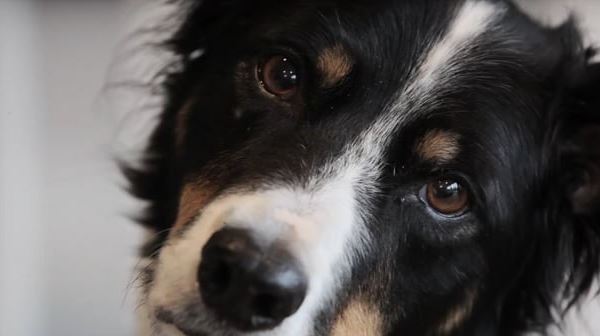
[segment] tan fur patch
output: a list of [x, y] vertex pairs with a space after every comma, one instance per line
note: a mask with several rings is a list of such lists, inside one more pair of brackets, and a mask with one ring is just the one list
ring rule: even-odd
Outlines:
[[448, 335], [463, 323], [471, 314], [477, 298], [478, 297], [478, 293], [476, 289], [470, 289], [466, 291], [464, 300], [458, 305], [451, 310], [439, 326], [438, 329], [440, 335]]
[[350, 303], [338, 318], [333, 327], [331, 336], [376, 336], [382, 334], [382, 318], [378, 309], [372, 305], [367, 303], [360, 299], [356, 299]]
[[322, 51], [318, 58], [317, 67], [320, 71], [322, 75], [322, 86], [328, 88], [334, 87], [343, 81], [346, 76], [348, 76], [353, 66], [353, 61], [351, 58], [341, 45], [336, 45], [336, 46], [328, 48]]
[[437, 161], [443, 163], [453, 160], [458, 154], [460, 149], [459, 146], [459, 134], [441, 130], [435, 130], [427, 133], [418, 144], [416, 150], [419, 156], [425, 160], [432, 161]]
[[208, 202], [213, 193], [210, 187], [205, 184], [190, 183], [184, 186], [180, 197], [178, 212], [175, 224], [171, 229], [171, 233], [174, 233], [183, 227], [199, 213], [199, 212]]

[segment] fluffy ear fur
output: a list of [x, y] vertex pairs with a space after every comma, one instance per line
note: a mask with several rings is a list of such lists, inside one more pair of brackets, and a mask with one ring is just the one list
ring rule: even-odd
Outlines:
[[228, 27], [237, 23], [233, 20], [251, 1], [246, 2], [233, 0], [175, 0], [178, 6], [184, 6], [183, 13], [187, 13], [186, 17], [180, 18], [183, 23], [170, 38], [162, 43], [162, 47], [173, 54], [173, 61], [158, 73], [156, 77], [160, 79], [162, 90], [158, 90], [164, 98], [164, 107], [160, 118], [161, 122], [152, 134], [140, 164], [134, 166], [121, 162], [121, 168], [130, 185], [130, 193], [137, 198], [147, 202], [147, 209], [137, 221], [157, 234], [142, 250], [141, 255], [152, 256], [165, 240], [174, 221], [178, 202], [178, 192], [181, 178], [176, 164], [175, 145], [175, 124], [176, 116], [187, 100], [193, 87], [193, 79], [196, 74], [190, 68], [202, 62], [196, 58], [204, 53], [211, 43], [219, 41], [222, 32]]
[[600, 274], [600, 64], [590, 64], [593, 51], [581, 48], [580, 37], [572, 21], [557, 29], [565, 44], [562, 61], [551, 81], [555, 94], [548, 98], [548, 107], [551, 111], [548, 115], [546, 127], [545, 152], [542, 164], [546, 170], [541, 185], [539, 202], [531, 208], [535, 213], [536, 236], [530, 241], [530, 253], [526, 258], [526, 264], [502, 305], [501, 315], [505, 325], [511, 325], [523, 330], [538, 330], [543, 332], [549, 322], [561, 320], [555, 313], [564, 313], [581, 299], [587, 296]]
[[582, 81], [575, 89], [573, 95], [573, 106], [574, 110], [568, 121], [564, 136], [568, 138], [566, 154], [578, 167], [569, 195], [573, 212], [578, 216], [593, 216], [600, 220], [600, 172], [600, 63], [587, 66], [584, 72]]
[[571, 291], [570, 295], [574, 300], [587, 292], [600, 271], [600, 63], [585, 65], [570, 93], [560, 132], [560, 173], [564, 182], [564, 194], [567, 201], [573, 240], [570, 243], [572, 250], [572, 267], [567, 290]]
[[[189, 13], [188, 17], [183, 18], [184, 25], [181, 26], [168, 43], [168, 45], [177, 55], [182, 56], [190, 55], [196, 51], [203, 50], [212, 42], [218, 40], [226, 27], [230, 27], [237, 23], [232, 18], [237, 18], [239, 13], [243, 13], [245, 8], [253, 1], [225, 0], [183, 0], [184, 6], [189, 6], [182, 12]], [[199, 36], [197, 32], [202, 32]]]

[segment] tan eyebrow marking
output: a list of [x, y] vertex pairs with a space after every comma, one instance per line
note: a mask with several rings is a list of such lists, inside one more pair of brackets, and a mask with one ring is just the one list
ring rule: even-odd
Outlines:
[[340, 44], [324, 49], [318, 57], [317, 66], [322, 75], [322, 86], [326, 88], [330, 88], [335, 86], [342, 82], [349, 74], [353, 66], [353, 60], [343, 47]]
[[183, 186], [180, 198], [177, 216], [174, 224], [171, 229], [171, 235], [185, 226], [200, 212], [203, 207], [207, 205], [211, 197], [214, 193], [214, 190], [206, 183], [188, 183]]
[[452, 309], [439, 326], [438, 330], [440, 334], [445, 335], [449, 334], [462, 324], [471, 314], [476, 301], [478, 296], [478, 292], [476, 288], [471, 288], [466, 291], [465, 296], [462, 302], [458, 305]]
[[350, 303], [337, 319], [332, 330], [331, 336], [346, 336], [353, 335], [360, 336], [365, 335], [374, 336], [382, 334], [382, 317], [378, 308], [360, 299], [355, 299]]
[[456, 158], [460, 150], [459, 141], [460, 136], [457, 134], [449, 131], [439, 130], [428, 131], [416, 146], [416, 152], [422, 159], [430, 161], [437, 161], [441, 163], [446, 163]]

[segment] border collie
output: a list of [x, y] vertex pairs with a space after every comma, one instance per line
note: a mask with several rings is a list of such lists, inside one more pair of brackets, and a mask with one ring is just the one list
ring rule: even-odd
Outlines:
[[151, 316], [153, 335], [221, 336], [462, 335], [509, 336], [544, 330], [557, 321], [556, 312], [575, 305], [589, 292], [599, 272], [600, 244], [600, 65], [592, 63], [593, 50], [585, 46], [573, 20], [551, 29], [535, 22], [506, 0], [253, 0], [180, 0], [181, 24], [165, 45], [177, 56], [163, 83], [166, 100], [140, 167], [124, 169], [136, 196], [150, 203], [141, 222], [155, 233], [143, 254], [152, 261], [144, 272], [144, 304]]

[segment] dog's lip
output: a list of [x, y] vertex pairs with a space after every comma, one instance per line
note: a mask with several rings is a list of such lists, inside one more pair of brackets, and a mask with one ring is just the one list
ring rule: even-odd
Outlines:
[[164, 323], [170, 324], [174, 324], [175, 319], [173, 313], [170, 311], [166, 309], [162, 308], [157, 308], [155, 312], [155, 317], [160, 321]]
[[177, 324], [173, 324], [175, 327], [185, 335], [188, 336], [210, 336], [209, 334], [203, 331], [194, 330], [190, 330], [186, 328], [178, 326]]
[[173, 312], [163, 308], [157, 308], [155, 314], [156, 319], [163, 323], [171, 325], [176, 328], [186, 336], [210, 336], [206, 331], [198, 330], [186, 327], [181, 324], [177, 322]]

